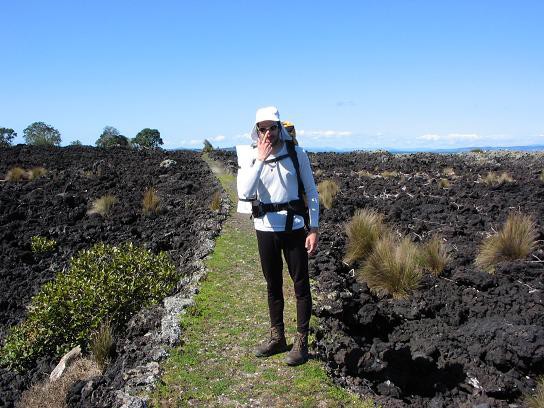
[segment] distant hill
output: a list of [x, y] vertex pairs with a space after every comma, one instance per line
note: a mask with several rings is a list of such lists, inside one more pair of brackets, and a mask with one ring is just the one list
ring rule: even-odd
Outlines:
[[[406, 149], [384, 148], [379, 149], [351, 148], [341, 149], [330, 147], [316, 147], [304, 148], [306, 151], [316, 153], [328, 152], [343, 153], [355, 151], [369, 151], [384, 150], [393, 153], [417, 153], [421, 152], [438, 153], [456, 153], [469, 152], [476, 149], [487, 151], [524, 151], [529, 152], [544, 151], [544, 145], [529, 145], [527, 146], [509, 146], [505, 147], [489, 146], [484, 146], [464, 147], [448, 149], [427, 149], [423, 148], [413, 149]], [[168, 149], [165, 150], [188, 150], [197, 151], [202, 150], [201, 148], [195, 149], [190, 149], [179, 147], [180, 148]], [[229, 151], [236, 151], [235, 147], [229, 147], [225, 148], [218, 148], [218, 150]]]

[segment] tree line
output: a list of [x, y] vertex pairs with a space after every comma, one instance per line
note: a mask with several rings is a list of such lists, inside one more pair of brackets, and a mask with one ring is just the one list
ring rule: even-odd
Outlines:
[[[102, 133], [96, 141], [95, 145], [102, 148], [119, 147], [152, 148], [157, 148], [164, 144], [158, 129], [145, 128], [140, 131], [134, 138], [130, 139], [119, 132], [115, 127], [110, 126], [106, 126]], [[59, 146], [61, 141], [61, 135], [59, 131], [53, 127], [43, 122], [34, 122], [23, 130], [23, 136], [26, 144], [38, 146]], [[0, 147], [6, 147], [11, 146], [13, 139], [18, 135], [13, 129], [0, 127]], [[80, 141], [76, 140], [71, 143], [71, 145], [81, 145]]]

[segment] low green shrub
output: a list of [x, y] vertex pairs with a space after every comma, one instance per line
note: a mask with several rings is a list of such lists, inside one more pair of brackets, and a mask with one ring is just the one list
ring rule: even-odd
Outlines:
[[174, 288], [177, 281], [176, 269], [166, 252], [156, 255], [145, 249], [126, 243], [117, 247], [99, 243], [89, 249], [82, 251], [71, 259], [69, 270], [58, 274], [55, 279], [45, 284], [37, 295], [32, 298], [27, 316], [20, 324], [12, 327], [0, 352], [0, 364], [5, 365], [9, 368], [21, 370], [29, 366], [38, 358], [45, 355], [61, 356], [78, 344], [86, 348], [92, 332], [99, 328], [102, 322], [108, 320], [117, 327], [121, 327], [138, 311], [142, 308], [158, 302]]
[[31, 236], [31, 248], [32, 252], [37, 253], [44, 253], [52, 251], [56, 248], [57, 242], [53, 239], [49, 239], [45, 237], [39, 236]]

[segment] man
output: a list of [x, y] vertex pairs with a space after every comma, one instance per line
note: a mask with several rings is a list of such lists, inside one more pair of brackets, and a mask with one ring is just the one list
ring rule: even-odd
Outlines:
[[[250, 152], [253, 156], [248, 165], [239, 169], [237, 182], [239, 198], [243, 201], [252, 201], [254, 221], [262, 270], [267, 283], [268, 303], [271, 327], [269, 338], [256, 348], [256, 357], [266, 357], [287, 351], [283, 318], [284, 301], [282, 287], [283, 253], [295, 290], [297, 310], [297, 331], [292, 348], [286, 358], [287, 365], [297, 365], [305, 363], [308, 359], [308, 334], [312, 303], [310, 290], [308, 270], [308, 255], [312, 255], [316, 252], [318, 240], [319, 200], [308, 157], [300, 147], [293, 144], [290, 136], [281, 123], [278, 110], [274, 107], [267, 107], [257, 110], [255, 123], [251, 135], [256, 145]], [[307, 234], [305, 227], [305, 204], [302, 193], [305, 192], [309, 209], [309, 229]]]

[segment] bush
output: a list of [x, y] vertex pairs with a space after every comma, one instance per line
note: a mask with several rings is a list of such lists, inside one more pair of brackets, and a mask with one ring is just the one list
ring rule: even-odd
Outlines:
[[119, 201], [115, 196], [107, 194], [95, 200], [92, 204], [92, 207], [87, 212], [88, 215], [96, 214], [100, 214], [101, 216], [106, 217], [109, 213], [112, 207]]
[[206, 139], [205, 139], [203, 143], [204, 144], [203, 149], [203, 153], [208, 153], [214, 150], [214, 149], [211, 143]]
[[70, 141], [70, 146], [82, 146], [82, 142], [79, 140], [75, 140], [71, 142]]
[[210, 207], [211, 210], [214, 211], [219, 211], [219, 210], [221, 206], [221, 192], [217, 191], [215, 192], [214, 192], [211, 198]]
[[158, 302], [174, 288], [177, 280], [176, 268], [165, 252], [155, 255], [143, 248], [136, 247], [130, 242], [117, 247], [100, 243], [87, 250], [82, 251], [72, 259], [70, 267], [66, 273], [59, 273], [54, 280], [43, 285], [39, 293], [32, 298], [26, 319], [11, 329], [0, 352], [0, 363], [19, 370], [29, 367], [38, 358], [45, 355], [60, 356], [78, 344], [85, 348], [92, 332], [108, 319], [117, 327], [123, 327], [130, 318], [142, 308]]
[[156, 129], [145, 128], [138, 133], [135, 138], [132, 139], [131, 142], [134, 146], [138, 147], [149, 148], [157, 148], [164, 143], [160, 136], [160, 132]]
[[490, 236], [483, 241], [476, 259], [475, 264], [479, 267], [493, 274], [495, 265], [499, 262], [509, 260], [521, 259], [526, 257], [531, 253], [535, 246], [537, 235], [535, 224], [531, 216], [523, 215], [519, 213], [512, 213], [508, 217], [502, 229], [497, 233]]
[[20, 167], [14, 167], [10, 169], [6, 175], [5, 179], [6, 181], [17, 182], [28, 179], [28, 175], [27, 171]]
[[544, 408], [544, 377], [541, 377], [538, 381], [534, 396], [529, 396], [525, 399], [525, 403], [527, 408]]
[[114, 342], [113, 337], [111, 324], [109, 320], [105, 320], [100, 326], [91, 336], [89, 346], [92, 357], [100, 370], [104, 371], [105, 367], [109, 364]]
[[403, 299], [408, 297], [410, 293], [418, 287], [421, 279], [422, 273], [418, 257], [418, 247], [407, 238], [404, 238], [399, 244], [394, 240], [391, 235], [386, 235], [377, 242], [364, 267], [357, 272], [358, 279], [364, 281], [373, 292], [379, 295], [387, 294], [396, 299]]
[[146, 215], [159, 212], [158, 211], [160, 200], [155, 189], [153, 188], [148, 188], [144, 193], [142, 204], [143, 208], [143, 213]]
[[443, 241], [437, 236], [433, 236], [430, 240], [421, 246], [419, 254], [420, 264], [424, 269], [429, 271], [432, 275], [437, 276], [443, 271], [450, 259]]
[[119, 131], [114, 127], [110, 126], [106, 126], [103, 131], [99, 138], [95, 143], [97, 147], [103, 148], [120, 147], [129, 147], [130, 143], [129, 139], [125, 136], [121, 135]]
[[484, 153], [484, 151], [480, 148], [473, 148], [475, 149], [471, 149], [470, 152], [472, 153], [476, 153], [481, 154], [479, 153]]
[[539, 176], [539, 180], [542, 182], [544, 182], [544, 170], [542, 170]]
[[383, 215], [371, 209], [358, 209], [350, 221], [346, 226], [347, 244], [346, 254], [344, 260], [347, 264], [351, 264], [356, 261], [363, 260], [370, 254], [379, 238], [387, 234], [387, 229], [383, 223]]
[[505, 183], [511, 183], [514, 181], [512, 177], [506, 172], [504, 172], [499, 175], [498, 173], [492, 172], [488, 172], [488, 173], [484, 179], [484, 183], [495, 186], [501, 185]]
[[53, 251], [57, 247], [57, 242], [53, 239], [49, 239], [45, 237], [39, 236], [31, 236], [31, 248], [32, 252], [37, 253], [44, 253]]
[[2, 128], [4, 127], [0, 128], [0, 147], [8, 147], [11, 145], [12, 141], [17, 135], [17, 134], [13, 129], [9, 128]]
[[330, 209], [332, 208], [333, 201], [336, 195], [340, 189], [337, 183], [333, 180], [328, 179], [319, 183], [317, 188], [318, 190], [320, 200], [323, 204], [325, 208]]
[[35, 122], [25, 128], [23, 132], [26, 143], [30, 145], [43, 146], [59, 146], [61, 141], [61, 136], [59, 131], [53, 127], [42, 122]]

